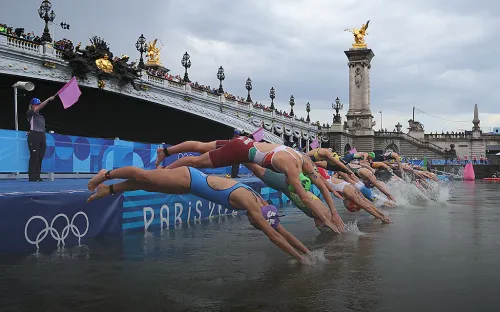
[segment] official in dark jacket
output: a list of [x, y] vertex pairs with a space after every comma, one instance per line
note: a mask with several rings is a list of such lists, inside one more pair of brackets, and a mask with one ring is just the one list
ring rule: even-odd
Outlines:
[[37, 98], [31, 99], [29, 107], [26, 113], [30, 125], [30, 129], [28, 133], [28, 145], [30, 152], [29, 167], [28, 171], [29, 177], [29, 181], [33, 182], [42, 181], [40, 176], [42, 163], [45, 154], [46, 146], [46, 138], [45, 131], [46, 133], [45, 120], [41, 112], [41, 111], [49, 101], [53, 101], [54, 95], [42, 102]]

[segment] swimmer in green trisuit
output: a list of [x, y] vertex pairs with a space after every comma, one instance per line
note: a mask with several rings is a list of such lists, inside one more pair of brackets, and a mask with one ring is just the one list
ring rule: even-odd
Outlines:
[[320, 199], [315, 195], [309, 191], [311, 183], [309, 179], [302, 174], [301, 175], [301, 181], [308, 195], [312, 200], [312, 205], [305, 205], [297, 194], [293, 192], [293, 187], [287, 183], [286, 176], [281, 173], [277, 173], [254, 164], [249, 163], [245, 163], [244, 166], [251, 170], [253, 174], [264, 182], [268, 186], [283, 193], [305, 214], [309, 217], [314, 219], [316, 227], [322, 231], [326, 228], [335, 232], [340, 233], [338, 227], [330, 221], [330, 212]]
[[[144, 190], [150, 192], [157, 192], [169, 194], [185, 194], [190, 193], [199, 197], [221, 205], [229, 209], [238, 210], [246, 210], [246, 214], [250, 223], [259, 230], [263, 231], [274, 244], [300, 262], [305, 263], [305, 255], [310, 255], [310, 251], [292, 234], [281, 225], [276, 207], [267, 203], [256, 191], [246, 185], [230, 179], [214, 176], [208, 176], [193, 167], [181, 167], [174, 169], [168, 169], [146, 170], [131, 166], [106, 171], [103, 169], [88, 182], [88, 189], [93, 192], [97, 187], [97, 192], [90, 196], [87, 202], [127, 191]], [[125, 181], [107, 186], [101, 183], [110, 179], [129, 179]]]

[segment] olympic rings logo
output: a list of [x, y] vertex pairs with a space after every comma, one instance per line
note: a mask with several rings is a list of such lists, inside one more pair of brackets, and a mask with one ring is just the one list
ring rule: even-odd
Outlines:
[[191, 153], [178, 153], [178, 159], [183, 158], [181, 157], [193, 156], [195, 156]]
[[273, 211], [268, 211], [267, 214], [267, 219], [269, 224], [273, 226], [274, 225], [276, 224], [276, 220], [275, 219], [277, 214]]
[[[80, 211], [75, 214], [70, 221], [68, 217], [64, 214], [59, 214], [54, 217], [51, 222], [49, 227], [48, 221], [44, 217], [40, 216], [32, 216], [27, 222], [25, 226], [25, 237], [28, 242], [33, 245], [36, 245], [37, 249], [39, 249], [39, 245], [47, 236], [50, 233], [53, 239], [57, 241], [57, 246], [65, 245], [65, 240], [69, 235], [70, 230], [78, 239], [79, 246], [82, 238], [86, 235], [89, 229], [89, 220], [87, 216], [84, 212]], [[31, 221], [36, 219], [40, 219], [44, 224], [45, 228], [40, 231], [37, 235], [35, 240], [31, 240], [28, 236], [28, 228]], [[73, 224], [77, 216], [83, 216], [86, 222], [86, 226], [85, 230], [82, 234], [79, 228]], [[59, 218], [64, 218], [67, 225], [63, 228], [61, 232], [54, 228], [54, 222]]]

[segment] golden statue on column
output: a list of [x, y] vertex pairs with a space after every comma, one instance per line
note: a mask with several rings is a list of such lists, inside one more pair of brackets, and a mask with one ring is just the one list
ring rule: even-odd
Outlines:
[[370, 20], [368, 20], [366, 24], [361, 24], [363, 25], [359, 29], [355, 28], [351, 29], [346, 29], [343, 31], [348, 31], [352, 33], [354, 36], [354, 42], [351, 47], [358, 49], [363, 48], [367, 49], [367, 44], [366, 44], [364, 39], [366, 35], [369, 35], [366, 31], [369, 25]]
[[159, 48], [156, 46], [158, 39], [156, 39], [152, 42], [149, 42], [146, 47], [147, 47], [147, 51], [146, 56], [148, 58], [147, 65], [161, 65], [160, 58], [160, 52], [163, 45]]

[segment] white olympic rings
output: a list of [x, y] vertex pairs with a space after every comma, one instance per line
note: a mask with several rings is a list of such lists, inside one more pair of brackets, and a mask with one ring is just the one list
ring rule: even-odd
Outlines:
[[[76, 213], [73, 217], [70, 223], [68, 216], [62, 213], [55, 216], [52, 220], [49, 227], [48, 221], [44, 217], [40, 216], [32, 216], [27, 222], [25, 226], [25, 237], [28, 242], [33, 245], [36, 245], [37, 249], [39, 249], [39, 244], [45, 239], [49, 232], [54, 239], [58, 242], [57, 245], [58, 247], [62, 243], [63, 247], [65, 244], [65, 239], [68, 237], [70, 229], [73, 234], [78, 238], [78, 242], [80, 245], [81, 238], [85, 236], [89, 229], [89, 220], [87, 216], [84, 212], [81, 211]], [[39, 219], [45, 224], [45, 228], [40, 231], [37, 236], [35, 240], [31, 240], [28, 236], [28, 227], [30, 222], [35, 219]], [[74, 225], [74, 220], [78, 215], [82, 215], [86, 221], [86, 229], [82, 234], [79, 229], [79, 228]], [[55, 222], [59, 217], [63, 217], [66, 221], [67, 225], [62, 229], [61, 234], [53, 227]]]

